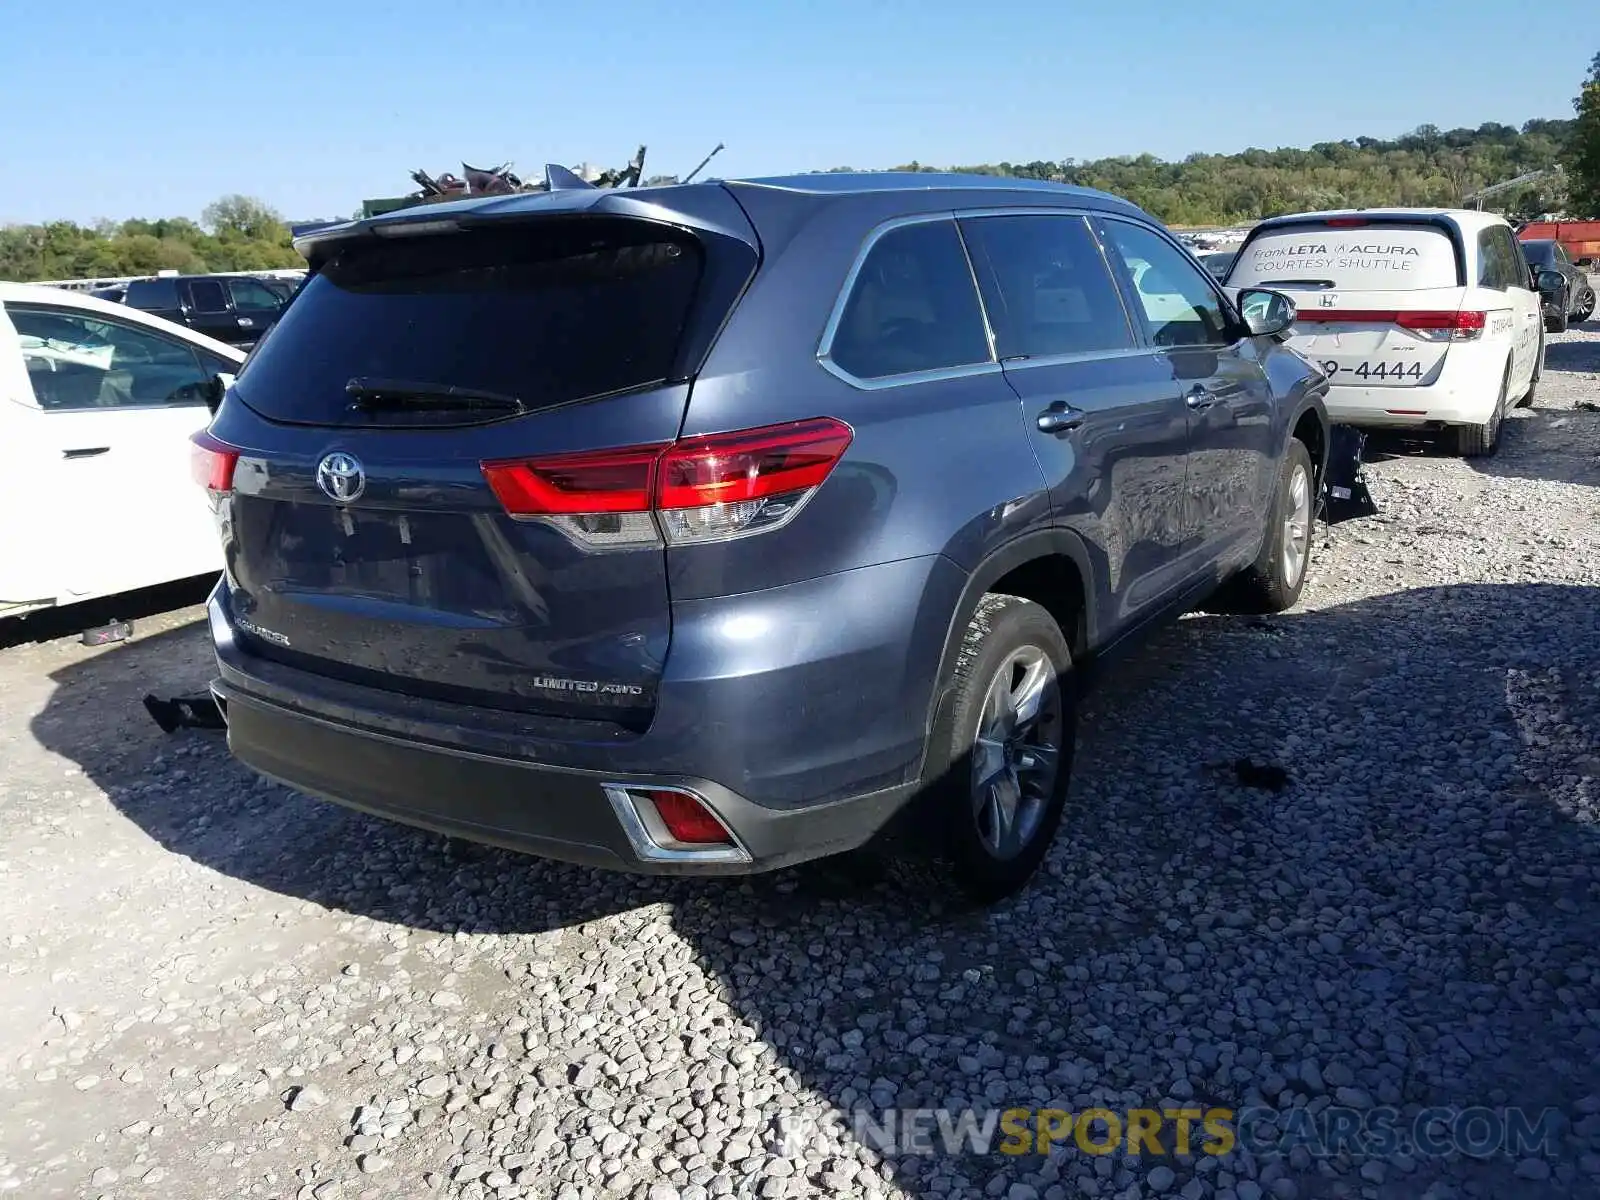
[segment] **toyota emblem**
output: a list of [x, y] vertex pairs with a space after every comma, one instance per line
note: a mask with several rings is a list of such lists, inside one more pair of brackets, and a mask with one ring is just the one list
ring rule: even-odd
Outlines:
[[364, 471], [359, 461], [352, 455], [341, 451], [325, 455], [316, 468], [316, 480], [321, 490], [332, 499], [341, 503], [353, 502], [363, 493], [366, 481]]

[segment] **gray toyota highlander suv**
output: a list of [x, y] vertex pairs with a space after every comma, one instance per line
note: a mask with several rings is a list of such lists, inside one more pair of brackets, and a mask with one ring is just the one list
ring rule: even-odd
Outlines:
[[434, 204], [318, 230], [299, 240], [312, 272], [296, 301], [238, 374], [194, 452], [225, 543], [226, 571], [208, 606], [231, 751], [251, 768], [310, 793], [403, 822], [564, 860], [647, 872], [762, 871], [872, 843], [929, 852], [952, 884], [983, 900], [1015, 891], [1041, 862], [1063, 813], [1072, 759], [1075, 702], [1088, 670], [1155, 622], [1199, 605], [1266, 612], [1294, 604], [1303, 584], [1327, 435], [1320, 374], [1279, 343], [1294, 308], [1276, 292], [1242, 292], [1236, 305], [1160, 225], [1132, 204], [1095, 191], [1011, 179], [930, 174], [832, 174], [609, 190], [553, 172], [550, 192]]

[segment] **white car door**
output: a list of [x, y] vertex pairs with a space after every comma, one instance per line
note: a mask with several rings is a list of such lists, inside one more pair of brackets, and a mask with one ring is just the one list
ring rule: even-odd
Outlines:
[[197, 349], [185, 340], [91, 311], [30, 301], [7, 304], [38, 414], [38, 445], [52, 481], [41, 494], [39, 518], [48, 524], [60, 601], [80, 600], [221, 570], [220, 546], [205, 497], [189, 478], [190, 435], [209, 422], [202, 389], [218, 365], [203, 362]]
[[1542, 299], [1532, 285], [1532, 278], [1526, 261], [1509, 226], [1501, 226], [1498, 231], [1514, 282], [1510, 290], [1516, 309], [1517, 337], [1520, 362], [1510, 390], [1510, 398], [1514, 401], [1520, 399], [1532, 385], [1534, 372], [1539, 368], [1539, 349], [1543, 333]]
[[45, 500], [57, 484], [55, 464], [41, 443], [42, 425], [16, 335], [0, 305], [0, 615], [54, 602], [58, 592], [53, 525]]

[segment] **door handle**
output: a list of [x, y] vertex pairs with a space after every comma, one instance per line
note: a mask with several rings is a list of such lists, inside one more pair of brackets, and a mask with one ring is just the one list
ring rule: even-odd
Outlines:
[[1214, 405], [1217, 401], [1217, 397], [1202, 385], [1196, 385], [1185, 394], [1184, 400], [1188, 408], [1193, 411], [1201, 411]]
[[1042, 433], [1059, 434], [1067, 432], [1080, 426], [1086, 418], [1086, 413], [1075, 409], [1063, 402], [1057, 401], [1037, 416], [1036, 423], [1037, 427]]
[[88, 458], [108, 453], [110, 446], [99, 446], [97, 447], [86, 447], [63, 449], [63, 458], [70, 459]]

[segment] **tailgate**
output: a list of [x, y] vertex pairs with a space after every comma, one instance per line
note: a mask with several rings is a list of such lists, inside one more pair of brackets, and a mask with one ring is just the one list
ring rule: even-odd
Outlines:
[[1261, 224], [1247, 239], [1227, 277], [1228, 288], [1270, 288], [1292, 297], [1298, 313], [1289, 345], [1322, 368], [1334, 386], [1399, 387], [1428, 386], [1439, 379], [1452, 341], [1479, 335], [1483, 328], [1481, 320], [1460, 312], [1466, 282], [1463, 251], [1453, 227], [1446, 222], [1404, 214], [1314, 214]]
[[[211, 432], [238, 453], [223, 511], [231, 609], [241, 640], [256, 654], [335, 677], [415, 695], [511, 709], [647, 724], [671, 634], [664, 550], [649, 513], [606, 512], [602, 503], [568, 505], [577, 516], [511, 516], [482, 465], [670, 443], [679, 432], [689, 390], [679, 352], [685, 331], [710, 301], [701, 285], [713, 247], [679, 226], [587, 216], [486, 230], [366, 241], [324, 262], [240, 374]], [[591, 488], [612, 494], [626, 481], [565, 466], [540, 478], [569, 498]]]

